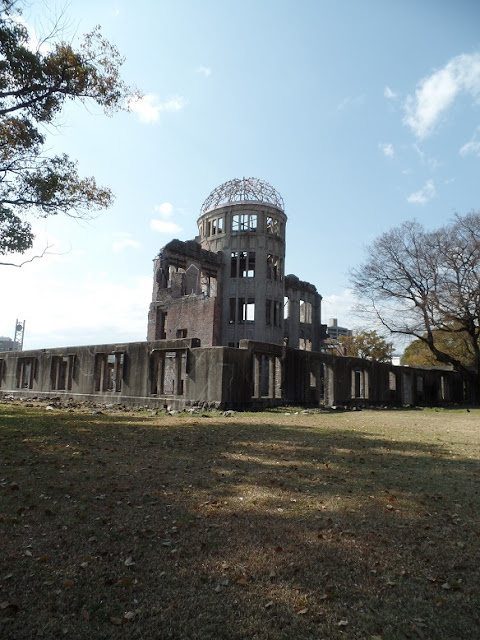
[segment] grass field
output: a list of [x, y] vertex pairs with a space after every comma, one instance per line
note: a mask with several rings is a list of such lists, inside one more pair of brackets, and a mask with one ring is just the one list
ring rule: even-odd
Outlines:
[[0, 635], [1, 639], [53, 638], [224, 639], [293, 640], [345, 638], [375, 640], [480, 638], [480, 411], [450, 410], [369, 411], [337, 413], [291, 410], [255, 414], [157, 415], [133, 411], [96, 413], [86, 408], [47, 410], [45, 406], [0, 403]]

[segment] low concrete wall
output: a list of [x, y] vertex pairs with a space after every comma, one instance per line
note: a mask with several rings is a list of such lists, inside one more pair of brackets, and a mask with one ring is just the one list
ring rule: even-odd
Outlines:
[[315, 406], [371, 406], [434, 405], [466, 401], [462, 377], [458, 373], [444, 369], [421, 369], [400, 367], [353, 358], [341, 357], [246, 340], [241, 340], [239, 349], [226, 347], [201, 347], [199, 339], [179, 339], [73, 347], [14, 352], [0, 352], [0, 397], [11, 395], [19, 397], [49, 397], [161, 408], [183, 409], [190, 406], [247, 409], [256, 409], [288, 403]]

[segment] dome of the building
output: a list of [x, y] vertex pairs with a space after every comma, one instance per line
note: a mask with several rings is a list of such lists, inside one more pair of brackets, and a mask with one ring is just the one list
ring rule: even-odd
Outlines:
[[214, 189], [203, 203], [201, 210], [201, 214], [217, 207], [231, 203], [247, 202], [264, 203], [270, 204], [284, 211], [284, 203], [281, 196], [268, 182], [252, 177], [250, 178], [234, 179], [226, 182]]

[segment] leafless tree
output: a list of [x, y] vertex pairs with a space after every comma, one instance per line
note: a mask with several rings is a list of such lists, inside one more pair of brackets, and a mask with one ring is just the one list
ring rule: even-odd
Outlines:
[[[415, 337], [425, 343], [439, 362], [451, 365], [470, 381], [472, 399], [476, 402], [480, 401], [480, 213], [473, 212], [464, 216], [456, 215], [451, 223], [437, 230], [428, 232], [417, 222], [407, 222], [381, 235], [367, 249], [367, 257], [364, 263], [352, 272], [352, 282], [363, 311], [370, 314], [392, 333]], [[445, 341], [438, 340], [439, 332], [443, 336], [448, 333], [460, 334], [467, 344], [470, 366], [459, 360], [454, 353], [445, 350]]]

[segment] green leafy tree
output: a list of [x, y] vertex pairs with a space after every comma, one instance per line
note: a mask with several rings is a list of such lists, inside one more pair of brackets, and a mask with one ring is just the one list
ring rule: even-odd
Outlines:
[[346, 356], [363, 358], [380, 362], [391, 362], [394, 349], [393, 343], [389, 342], [374, 330], [368, 331], [356, 331], [350, 336], [340, 336], [339, 341], [345, 349]]
[[[439, 348], [443, 351], [450, 354], [464, 364], [465, 367], [470, 368], [474, 367], [474, 354], [471, 352], [469, 336], [461, 332], [457, 333], [453, 332], [444, 332], [440, 330], [434, 330], [435, 340]], [[421, 367], [430, 366], [442, 366], [443, 363], [436, 358], [425, 341], [417, 339], [407, 346], [401, 358], [401, 364], [405, 365]]]
[[[427, 231], [417, 222], [407, 222], [378, 237], [367, 250], [367, 257], [364, 263], [351, 274], [356, 297], [362, 302], [363, 312], [370, 314], [393, 334], [410, 336], [424, 343], [438, 362], [451, 365], [469, 381], [472, 401], [480, 404], [480, 213], [473, 212], [464, 216], [456, 215], [451, 223], [433, 231]], [[452, 348], [452, 341], [463, 345], [461, 350], [468, 354], [468, 359]]]
[[[123, 61], [116, 48], [103, 38], [98, 27], [85, 37], [77, 49], [65, 41], [49, 41], [47, 47], [32, 48], [27, 29], [20, 19], [20, 11], [16, 3], [9, 0], [0, 0], [0, 255], [11, 253], [23, 253], [33, 245], [34, 235], [29, 218], [63, 214], [79, 218], [89, 217], [93, 212], [109, 206], [112, 200], [112, 194], [109, 189], [98, 186], [93, 177], [79, 177], [76, 162], [64, 154], [51, 157], [44, 151], [45, 135], [39, 128], [53, 123], [67, 100], [97, 103], [108, 115], [127, 107], [127, 101], [133, 92], [120, 78], [119, 71]], [[56, 40], [54, 31], [51, 39]]]

